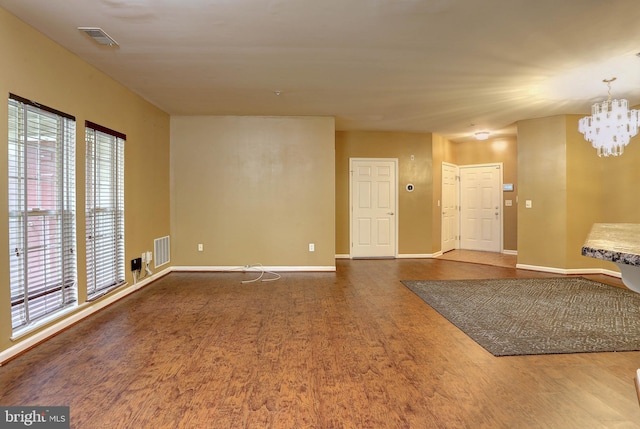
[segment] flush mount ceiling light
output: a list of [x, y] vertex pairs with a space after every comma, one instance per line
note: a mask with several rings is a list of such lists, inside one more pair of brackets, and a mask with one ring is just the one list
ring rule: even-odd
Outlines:
[[85, 33], [90, 37], [97, 43], [101, 45], [110, 46], [118, 46], [118, 43], [103, 30], [98, 27], [78, 27], [78, 31], [79, 30]]
[[475, 134], [475, 138], [478, 140], [486, 140], [489, 138], [490, 134], [490, 132], [486, 131], [482, 131], [480, 132], [476, 132]]
[[628, 101], [625, 99], [611, 99], [611, 82], [616, 81], [615, 76], [614, 78], [602, 80], [608, 85], [608, 99], [601, 103], [597, 103], [592, 106], [592, 115], [583, 118], [579, 120], [578, 130], [584, 135], [585, 140], [590, 141], [600, 157], [617, 156], [622, 154], [625, 146], [629, 143], [631, 137], [635, 136], [638, 132], [639, 120], [639, 110], [628, 110]]

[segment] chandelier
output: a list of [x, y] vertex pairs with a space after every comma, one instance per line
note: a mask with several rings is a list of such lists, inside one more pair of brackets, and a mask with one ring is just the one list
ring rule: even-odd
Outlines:
[[611, 83], [617, 79], [615, 78], [602, 80], [608, 85], [608, 99], [601, 103], [597, 103], [592, 106], [592, 115], [583, 118], [579, 120], [578, 130], [584, 135], [585, 140], [589, 141], [596, 150], [599, 157], [618, 156], [622, 154], [625, 146], [629, 143], [631, 137], [637, 135], [639, 124], [639, 110], [628, 110], [628, 101], [625, 99], [611, 99]]

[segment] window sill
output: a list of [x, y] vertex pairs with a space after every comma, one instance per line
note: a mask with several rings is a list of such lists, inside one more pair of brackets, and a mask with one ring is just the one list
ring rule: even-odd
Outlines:
[[70, 314], [76, 311], [79, 307], [77, 303], [76, 304], [68, 307], [63, 310], [52, 315], [47, 316], [40, 319], [35, 322], [26, 326], [20, 328], [13, 332], [12, 336], [10, 338], [11, 341], [17, 341], [21, 339], [42, 327], [53, 322], [57, 322]]

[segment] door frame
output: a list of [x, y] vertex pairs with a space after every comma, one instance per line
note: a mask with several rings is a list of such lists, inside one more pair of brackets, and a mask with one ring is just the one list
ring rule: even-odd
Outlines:
[[443, 248], [444, 240], [443, 232], [444, 226], [444, 170], [445, 166], [456, 168], [456, 192], [455, 199], [457, 215], [456, 236], [454, 246], [453, 250], [460, 248], [460, 179], [459, 172], [460, 166], [447, 162], [441, 162], [441, 197], [439, 209], [440, 209], [441, 253], [445, 253]]
[[349, 160], [349, 240], [349, 258], [352, 259], [355, 257], [351, 254], [353, 247], [354, 238], [353, 217], [353, 209], [354, 205], [353, 198], [353, 190], [354, 164], [358, 162], [377, 162], [381, 161], [386, 162], [392, 162], [394, 165], [394, 173], [393, 177], [395, 188], [395, 196], [394, 203], [395, 207], [393, 208], [394, 218], [393, 226], [395, 230], [395, 234], [394, 253], [393, 257], [397, 259], [399, 252], [398, 246], [399, 218], [398, 210], [399, 206], [398, 171], [398, 158], [368, 158], [350, 157]]
[[[504, 249], [504, 206], [503, 188], [504, 180], [504, 169], [503, 162], [498, 162], [494, 163], [478, 164], [473, 164], [458, 166], [458, 170], [461, 177], [462, 174], [460, 170], [467, 168], [473, 168], [496, 167], [499, 171], [498, 208], [498, 219], [500, 228], [499, 247], [498, 253], [503, 253]], [[460, 211], [459, 222], [462, 222], [462, 199], [460, 194], [461, 180], [458, 182], [459, 190], [459, 201]], [[462, 229], [459, 225], [460, 238], [459, 242], [460, 246], [462, 242]]]

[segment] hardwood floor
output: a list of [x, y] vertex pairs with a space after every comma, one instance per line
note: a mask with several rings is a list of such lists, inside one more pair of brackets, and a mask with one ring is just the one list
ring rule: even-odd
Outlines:
[[[449, 279], [546, 277], [550, 274], [485, 265], [434, 259], [418, 260], [337, 260], [337, 273], [286, 273], [276, 282], [240, 284], [254, 275], [238, 273], [172, 273], [0, 367], [0, 405], [70, 405], [73, 428], [606, 428], [640, 428], [640, 410], [633, 380], [640, 363], [640, 352], [504, 357], [494, 357], [439, 315], [399, 282], [404, 279]], [[608, 278], [613, 285], [620, 281]]]
[[455, 261], [476, 263], [488, 265], [508, 267], [515, 268], [517, 263], [517, 256], [491, 252], [464, 250], [457, 249], [446, 252], [437, 259]]

